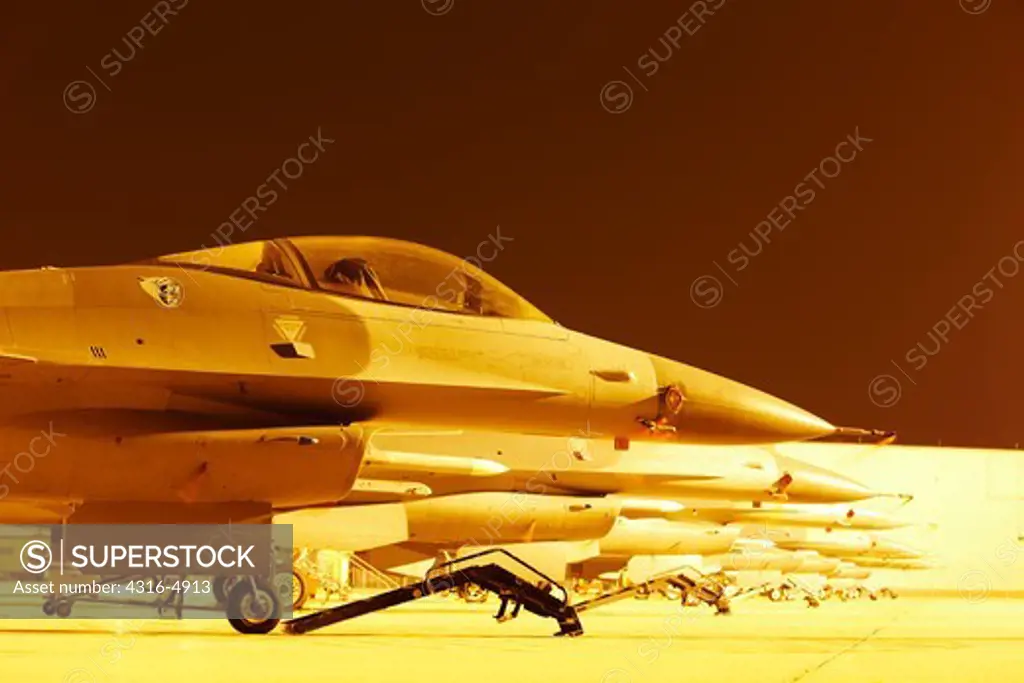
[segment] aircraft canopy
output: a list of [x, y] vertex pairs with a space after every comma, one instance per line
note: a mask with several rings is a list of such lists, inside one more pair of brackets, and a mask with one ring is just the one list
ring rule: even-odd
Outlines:
[[155, 261], [299, 287], [402, 306], [418, 307], [454, 313], [552, 322], [549, 318], [518, 294], [465, 259], [415, 243], [379, 237], [302, 237], [245, 243], [163, 256]]

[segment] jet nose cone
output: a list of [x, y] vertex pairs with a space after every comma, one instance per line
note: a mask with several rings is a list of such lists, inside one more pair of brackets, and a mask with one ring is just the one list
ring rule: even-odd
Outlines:
[[676, 385], [682, 393], [683, 399], [679, 414], [672, 419], [680, 438], [696, 441], [741, 444], [769, 443], [806, 440], [835, 433], [835, 427], [824, 420], [796, 406], [764, 392], [715, 374], [682, 364], [674, 364], [673, 368], [658, 368], [659, 383], [663, 386]]
[[878, 493], [859, 482], [833, 471], [818, 467], [796, 459], [779, 455], [775, 455], [779, 469], [787, 473], [792, 477], [792, 482], [784, 489], [789, 502], [806, 503], [846, 503], [859, 501], [876, 496]]
[[866, 529], [878, 531], [883, 530], [890, 530], [911, 525], [909, 521], [892, 514], [871, 510], [849, 509], [846, 514], [845, 521], [852, 528]]
[[887, 539], [875, 539], [869, 554], [886, 559], [905, 560], [920, 560], [925, 557], [925, 553], [918, 549], [905, 544]]

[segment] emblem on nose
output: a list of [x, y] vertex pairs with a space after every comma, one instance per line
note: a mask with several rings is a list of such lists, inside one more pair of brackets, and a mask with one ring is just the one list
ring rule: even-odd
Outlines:
[[162, 308], [177, 308], [181, 305], [184, 295], [184, 289], [180, 282], [170, 277], [150, 277], [148, 278], [139, 278], [140, 287], [158, 303]]

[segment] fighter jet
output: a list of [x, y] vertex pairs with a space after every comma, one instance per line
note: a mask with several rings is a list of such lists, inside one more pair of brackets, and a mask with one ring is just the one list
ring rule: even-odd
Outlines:
[[862, 551], [845, 554], [836, 553], [837, 555], [852, 562], [860, 563], [867, 559], [861, 566], [870, 566], [871, 561], [878, 560], [887, 562], [892, 561], [909, 561], [907, 566], [913, 566], [915, 562], [925, 558], [925, 552], [908, 544], [895, 541], [875, 535], [870, 535], [870, 545]]
[[[276, 522], [291, 525], [297, 545], [355, 552], [374, 567], [417, 578], [445, 559], [468, 556], [487, 548], [504, 547], [557, 580], [590, 580], [616, 571], [635, 583], [647, 581], [652, 575], [700, 563], [694, 556], [726, 553], [739, 536], [740, 526], [691, 518], [691, 508], [670, 499], [677, 496], [721, 501], [732, 501], [850, 502], [872, 497], [877, 492], [843, 475], [776, 454], [772, 448], [636, 443], [623, 453], [607, 441], [493, 433], [461, 434], [455, 441], [393, 431], [377, 433], [353, 492], [336, 507], [304, 510], [277, 515]], [[758, 512], [736, 507], [736, 514]]]
[[849, 531], [830, 531], [822, 529], [762, 528], [755, 533], [763, 533], [780, 548], [794, 550], [813, 550], [823, 555], [853, 561], [862, 556], [877, 559], [918, 559], [924, 556], [923, 552], [908, 545], [872, 534]]
[[[782, 573], [827, 573], [839, 566], [840, 560], [829, 557], [822, 549], [831, 547], [840, 553], [866, 551], [871, 543], [865, 536], [831, 535], [832, 528], [869, 529], [888, 529], [906, 525], [905, 521], [884, 513], [841, 506], [767, 503], [755, 505], [707, 500], [688, 504], [648, 500], [623, 500], [622, 507], [623, 518], [608, 536], [598, 541], [600, 555], [578, 565], [575, 571], [585, 579], [620, 570], [633, 582], [686, 563], [710, 571], [776, 571]], [[807, 465], [808, 471], [796, 474], [794, 482], [801, 481], [805, 490], [819, 488], [820, 501], [840, 481], [859, 486], [837, 473], [831, 473], [831, 485], [826, 470]], [[863, 539], [863, 545], [851, 546], [850, 538]], [[874, 495], [865, 486], [862, 499]]]
[[[773, 446], [705, 446], [637, 442], [621, 452], [609, 440], [520, 435], [495, 432], [464, 433], [450, 436], [391, 429], [376, 432], [352, 494], [335, 506], [278, 514], [276, 522], [291, 525], [297, 545], [353, 552], [374, 567], [419, 579], [446, 561], [500, 546], [558, 581], [588, 580], [614, 573], [637, 585], [664, 574], [677, 586], [702, 587], [701, 555], [729, 554], [744, 528], [763, 514], [804, 525], [815, 523], [870, 528], [898, 527], [900, 520], [823, 503], [849, 503], [877, 496], [879, 492], [844, 476], [779, 454]], [[787, 571], [832, 572], [842, 562], [810, 551], [792, 553], [781, 551]], [[721, 592], [696, 590], [721, 611], [728, 609]], [[675, 497], [703, 499], [702, 506], [677, 502]], [[736, 500], [761, 501], [762, 507], [740, 506]], [[801, 502], [819, 504], [805, 509], [794, 504]]]
[[[767, 540], [775, 552], [789, 553], [795, 556], [813, 554], [813, 559], [805, 559], [796, 566], [744, 566], [743, 569], [776, 569], [785, 574], [817, 575], [814, 579], [820, 582], [826, 579], [865, 579], [871, 574], [868, 568], [889, 568], [900, 569], [929, 568], [933, 566], [924, 561], [925, 553], [906, 544], [882, 537], [875, 533], [864, 533], [852, 530], [838, 530], [786, 527], [779, 528], [763, 527], [752, 529], [748, 527], [745, 532]], [[814, 598], [816, 594], [802, 582], [798, 582], [794, 588]], [[729, 564], [737, 566], [750, 559], [742, 555]], [[865, 521], [866, 528], [871, 528], [873, 522]], [[817, 601], [810, 598], [809, 603], [813, 604]], [[781, 565], [785, 559], [778, 558]]]
[[896, 529], [910, 525], [909, 521], [894, 514], [871, 509], [847, 506], [804, 504], [800, 505], [767, 503], [755, 506], [730, 504], [716, 505], [705, 502], [698, 506], [686, 507], [673, 513], [674, 517], [688, 516], [694, 518], [726, 524], [744, 524], [759, 527], [814, 527], [830, 531], [834, 529], [848, 529], [878, 531]]
[[864, 580], [869, 578], [871, 574], [870, 569], [864, 568], [859, 566], [854, 563], [843, 561], [837, 569], [828, 575], [830, 579], [849, 580]]
[[[727, 500], [849, 503], [876, 495], [872, 489], [839, 474], [756, 447], [691, 445], [637, 442], [624, 452], [605, 440], [490, 433], [461, 433], [449, 436], [390, 430], [376, 432], [352, 493], [334, 506], [278, 514], [276, 522], [292, 524], [297, 545], [362, 551], [397, 544], [419, 545], [428, 558], [464, 545], [472, 547], [541, 541], [600, 539], [603, 550], [626, 544], [634, 529], [654, 545], [691, 547], [690, 529], [715, 529], [718, 539], [737, 536], [717, 522], [694, 522], [671, 511], [686, 508], [670, 499], [680, 497]], [[621, 519], [613, 532], [613, 524], [617, 517], [661, 516], [657, 520]], [[643, 553], [636, 546], [625, 556]]]
[[867, 568], [908, 570], [929, 570], [939, 568], [942, 564], [927, 557], [918, 551], [913, 551], [907, 555], [916, 553], [916, 557], [879, 557], [866, 554], [848, 558], [850, 562], [859, 566]]
[[[767, 504], [753, 506], [705, 503], [699, 506], [688, 506], [671, 513], [670, 517], [719, 522], [741, 536], [726, 553], [704, 560], [705, 568], [726, 571], [739, 585], [768, 587], [767, 592], [775, 601], [791, 594], [802, 595], [811, 607], [833, 592], [821, 589], [825, 581], [866, 579], [871, 572], [863, 567], [875, 562], [887, 562], [883, 558], [920, 558], [920, 551], [879, 536], [877, 532], [910, 526], [911, 522], [896, 515], [871, 509], [846, 506]], [[861, 590], [857, 587], [838, 594], [845, 598]]]
[[840, 474], [778, 453], [773, 446], [709, 446], [648, 442], [621, 444], [605, 438], [554, 437], [494, 432], [429, 433], [416, 429], [388, 428], [374, 432], [355, 488], [344, 504], [394, 501], [396, 491], [405, 496], [445, 495], [473, 491], [517, 491], [527, 493], [561, 493], [567, 495], [612, 495], [673, 501], [687, 498], [768, 502], [849, 503], [877, 496], [879, 492]]
[[707, 443], [750, 443], [811, 438], [835, 431], [827, 422], [767, 394], [701, 370], [562, 328], [515, 292], [464, 260], [420, 245], [372, 237], [324, 237], [260, 241], [162, 257], [134, 264], [0, 273], [0, 448], [11, 455], [50, 444], [61, 457], [25, 457], [4, 469], [0, 499], [30, 505], [1, 515], [12, 521], [33, 518], [39, 505], [73, 521], [218, 521], [268, 518], [275, 509], [332, 503], [349, 493], [362, 463], [368, 433], [385, 424], [415, 425], [422, 433], [447, 429], [493, 429], [568, 435], [600, 435], [621, 444], [649, 439]]
[[[420, 245], [371, 237], [313, 237], [261, 241], [164, 256], [132, 264], [0, 273], [0, 454], [0, 522], [265, 523], [278, 511], [338, 503], [352, 491], [367, 456], [382, 454], [371, 446], [375, 432], [396, 425], [424, 436], [470, 430], [601, 437], [623, 452], [639, 442], [751, 444], [819, 437], [836, 431], [828, 422], [777, 398], [697, 368], [565, 329], [503, 284], [465, 260]], [[441, 453], [425, 466], [414, 451], [373, 461], [419, 473], [437, 467]]]

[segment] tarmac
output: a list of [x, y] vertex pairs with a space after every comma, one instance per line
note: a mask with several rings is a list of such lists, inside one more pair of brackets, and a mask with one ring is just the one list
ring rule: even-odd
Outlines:
[[659, 681], [756, 681], [760, 683], [811, 683], [1017, 680], [1024, 655], [1024, 602], [1010, 599], [988, 600], [901, 598], [894, 600], [829, 601], [812, 610], [801, 602], [773, 603], [759, 597], [736, 604], [732, 616], [715, 616], [707, 607], [682, 608], [666, 599], [628, 600], [581, 615], [586, 634], [576, 639], [552, 638], [555, 622], [524, 613], [515, 621], [498, 625], [491, 617], [496, 600], [477, 606], [437, 597], [370, 615], [306, 635], [241, 636], [220, 620], [0, 620], [0, 679], [7, 683], [134, 683], [171, 681], [193, 683], [328, 681], [388, 682], [421, 681], [507, 683], [536, 680], [599, 683], [651, 683]]

